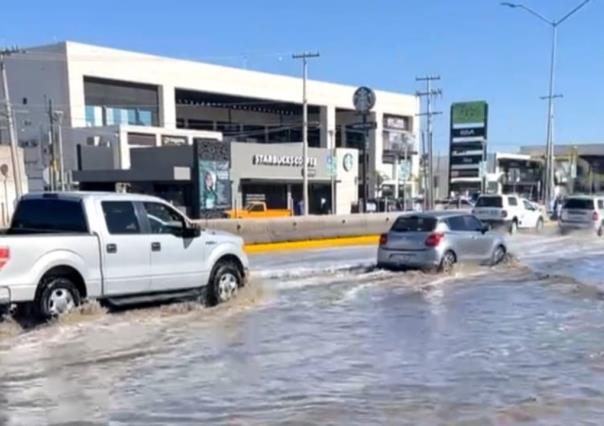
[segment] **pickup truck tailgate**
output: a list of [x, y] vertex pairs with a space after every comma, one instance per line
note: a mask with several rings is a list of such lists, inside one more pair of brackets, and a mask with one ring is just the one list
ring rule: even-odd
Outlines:
[[101, 270], [99, 246], [99, 242], [96, 236], [88, 234], [34, 234], [30, 235], [6, 235], [0, 236], [0, 287], [9, 287], [12, 301], [32, 301], [35, 294], [35, 290], [41, 278], [51, 269], [58, 266], [68, 266], [78, 271], [89, 289], [89, 296], [99, 296], [101, 292]]

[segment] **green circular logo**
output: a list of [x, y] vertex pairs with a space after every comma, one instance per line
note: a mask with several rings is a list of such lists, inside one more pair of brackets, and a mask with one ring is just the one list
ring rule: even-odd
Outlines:
[[344, 155], [343, 160], [343, 166], [344, 170], [348, 172], [352, 170], [353, 165], [353, 161], [354, 159], [352, 154], [348, 153]]

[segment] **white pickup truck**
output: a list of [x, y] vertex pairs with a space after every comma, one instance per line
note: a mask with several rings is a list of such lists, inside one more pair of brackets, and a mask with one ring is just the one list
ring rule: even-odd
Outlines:
[[507, 230], [510, 234], [514, 234], [520, 229], [530, 229], [540, 233], [544, 227], [544, 214], [538, 206], [528, 200], [515, 195], [508, 195], [486, 194], [479, 197], [472, 211], [475, 216], [483, 222], [491, 225], [494, 227], [501, 227]]
[[204, 297], [210, 305], [230, 300], [246, 282], [248, 273], [248, 261], [241, 238], [224, 232], [204, 230], [194, 225], [178, 211], [161, 199], [145, 195], [104, 193], [69, 192], [29, 194], [20, 199], [9, 229], [0, 238], [0, 306], [29, 305], [35, 314], [45, 319], [61, 315], [73, 309], [86, 299], [99, 299], [116, 306], [195, 297]]

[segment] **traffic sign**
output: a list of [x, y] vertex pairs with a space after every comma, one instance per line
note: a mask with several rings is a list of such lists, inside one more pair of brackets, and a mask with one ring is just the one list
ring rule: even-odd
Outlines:
[[363, 86], [358, 88], [355, 92], [353, 96], [353, 105], [357, 111], [363, 113], [367, 113], [375, 106], [376, 98], [375, 92], [371, 89]]
[[347, 126], [351, 129], [356, 130], [368, 131], [369, 130], [375, 130], [377, 127], [377, 122], [364, 122], [366, 123], [360, 122], [362, 123], [354, 123]]

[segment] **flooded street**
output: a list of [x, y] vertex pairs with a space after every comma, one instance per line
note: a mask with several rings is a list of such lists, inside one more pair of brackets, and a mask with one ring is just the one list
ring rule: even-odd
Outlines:
[[446, 277], [415, 272], [397, 273], [373, 270], [375, 248], [361, 247], [251, 257], [255, 282], [232, 304], [211, 309], [185, 304], [107, 314], [96, 306], [51, 325], [24, 332], [14, 323], [0, 323], [0, 425], [164, 425], [369, 424], [424, 425], [599, 424], [604, 413], [604, 276], [600, 273], [604, 241], [571, 237], [519, 235], [510, 244], [518, 260], [496, 268], [462, 268]]

